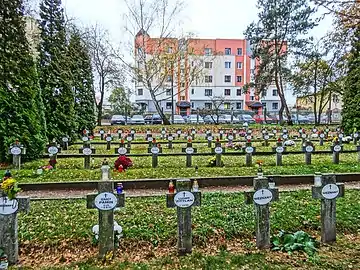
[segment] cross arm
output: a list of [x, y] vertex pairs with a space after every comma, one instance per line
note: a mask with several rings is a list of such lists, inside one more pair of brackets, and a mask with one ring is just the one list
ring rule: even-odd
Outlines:
[[[87, 204], [87, 209], [94, 209], [96, 208], [95, 203], [95, 199], [98, 194], [99, 196], [99, 193], [91, 193], [86, 196]], [[117, 203], [116, 207], [124, 207], [125, 205], [125, 194], [123, 193], [119, 194], [113, 194], [115, 195], [117, 199]]]
[[[182, 153], [186, 153], [186, 149], [189, 148], [191, 148], [189, 147], [185, 147], [187, 148], [182, 148]], [[195, 148], [191, 147], [193, 149], [195, 154], [196, 152], [197, 154], [197, 148]]]
[[[174, 196], [175, 198], [176, 193], [167, 193], [166, 196], [167, 194], [166, 202], [167, 208], [175, 208], [176, 206], [174, 200]], [[190, 207], [196, 206], [200, 206], [201, 204], [201, 192], [192, 192], [192, 195], [193, 193], [195, 199], [193, 205]]]
[[[325, 199], [322, 194], [322, 190], [324, 186], [312, 186], [312, 198], [317, 199]], [[335, 198], [344, 197], [345, 188], [344, 187], [344, 183], [337, 183], [335, 184], [339, 189], [339, 193], [337, 197]]]

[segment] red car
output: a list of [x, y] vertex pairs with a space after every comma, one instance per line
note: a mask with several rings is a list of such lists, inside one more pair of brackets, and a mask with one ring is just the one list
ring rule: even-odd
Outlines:
[[[264, 115], [254, 115], [253, 118], [257, 124], [264, 124], [265, 122]], [[277, 119], [273, 118], [269, 116], [266, 116], [266, 123], [269, 124], [273, 123], [277, 123]]]

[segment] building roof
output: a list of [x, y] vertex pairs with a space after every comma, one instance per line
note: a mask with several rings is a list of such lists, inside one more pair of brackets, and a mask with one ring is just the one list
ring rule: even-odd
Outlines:
[[144, 29], [140, 29], [138, 33], [137, 32], [136, 37], [143, 36], [149, 36], [149, 35]]

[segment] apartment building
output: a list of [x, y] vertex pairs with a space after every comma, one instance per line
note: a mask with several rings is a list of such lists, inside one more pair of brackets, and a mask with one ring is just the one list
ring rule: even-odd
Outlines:
[[[243, 39], [199, 39], [177, 40], [172, 39], [168, 42], [150, 37], [145, 31], [140, 31], [135, 41], [136, 53], [135, 62], [141, 70], [144, 60], [149, 61], [156, 53], [159, 60], [159, 54], [170, 54], [176, 49], [183, 52], [175, 62], [173, 58], [171, 68], [160, 84], [161, 77], [154, 81], [153, 88], [157, 88], [156, 96], [164, 112], [171, 112], [174, 105], [176, 114], [189, 115], [193, 109], [212, 109], [216, 106], [223, 110], [253, 110], [259, 113], [265, 105], [268, 112], [278, 112], [280, 105], [280, 100], [278, 96], [276, 87], [272, 86], [261, 97], [254, 95], [254, 88], [244, 93], [243, 87], [253, 79], [255, 63], [250, 57], [251, 52], [248, 42]], [[140, 79], [135, 82], [136, 91], [135, 102], [141, 106], [148, 112], [157, 112], [147, 87]], [[164, 47], [155, 52], [153, 48]], [[164, 65], [166, 65], [166, 57], [164, 57]]]

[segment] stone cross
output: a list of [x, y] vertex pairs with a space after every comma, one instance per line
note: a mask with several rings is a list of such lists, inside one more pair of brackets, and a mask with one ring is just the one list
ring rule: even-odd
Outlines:
[[135, 129], [131, 129], [130, 131], [130, 135], [131, 135], [133, 141], [135, 139], [135, 135], [136, 133]]
[[61, 153], [61, 149], [58, 144], [57, 145], [55, 138], [52, 142], [47, 145], [47, 149], [46, 149], [49, 154], [50, 160], [50, 162], [54, 169], [56, 166], [56, 161], [58, 152], [59, 153]]
[[125, 154], [130, 153], [131, 150], [128, 146], [126, 149], [125, 143], [123, 139], [121, 139], [119, 145], [119, 147], [117, 148], [115, 148], [115, 154], [123, 155], [127, 155]]
[[5, 254], [7, 255], [9, 264], [12, 265], [16, 264], [18, 261], [18, 223], [17, 212], [21, 211], [28, 212], [30, 208], [30, 198], [28, 197], [17, 196], [15, 199], [11, 200], [6, 196], [6, 194], [0, 191], [0, 245], [4, 250]]
[[220, 139], [221, 140], [223, 140], [224, 130], [220, 129], [219, 133]]
[[[321, 241], [325, 243], [332, 242], [336, 241], [336, 199], [344, 196], [344, 183], [336, 183], [336, 176], [333, 174], [323, 174], [321, 175], [315, 176], [314, 186], [312, 186], [312, 197], [315, 199], [321, 199]], [[317, 176], [321, 179], [316, 179]]]
[[303, 147], [303, 151], [305, 152], [305, 163], [306, 165], [310, 165], [311, 163], [311, 158], [312, 152], [316, 151], [314, 146], [311, 142], [311, 141], [307, 140], [309, 141], [306, 141]]
[[174, 139], [173, 135], [170, 133], [170, 135], [169, 133], [167, 137], [168, 141], [168, 149], [173, 149], [173, 147], [172, 143]]
[[270, 137], [267, 130], [263, 130], [262, 133], [264, 142], [263, 144], [264, 146], [268, 146], [269, 144], [268, 139], [269, 141]]
[[84, 168], [86, 169], [90, 169], [90, 167], [91, 155], [96, 153], [96, 149], [91, 147], [90, 141], [84, 141], [83, 146], [83, 147], [79, 149], [79, 153], [84, 155]]
[[191, 183], [190, 179], [180, 179], [176, 181], [176, 193], [167, 193], [167, 207], [172, 208], [177, 207], [178, 238], [177, 245], [179, 255], [184, 255], [192, 252], [192, 230], [191, 211], [191, 207], [201, 205], [201, 192], [194, 190], [191, 193]]
[[324, 145], [324, 140], [325, 136], [324, 132], [320, 132], [319, 137], [319, 141], [320, 139], [319, 145], [322, 146]]
[[157, 144], [155, 139], [153, 139], [152, 144], [152, 146], [148, 148], [148, 152], [151, 153], [152, 153], [152, 168], [156, 168], [158, 165], [158, 154], [161, 153], [162, 153], [162, 149], [160, 145]]
[[98, 194], [87, 194], [87, 209], [98, 209], [99, 215], [98, 221], [99, 223], [99, 258], [103, 259], [114, 251], [115, 247], [114, 242], [114, 209], [120, 207], [125, 207], [125, 193], [117, 194], [113, 194], [114, 186], [114, 182], [108, 181], [102, 181], [98, 183]]
[[155, 139], [152, 135], [151, 133], [147, 133], [146, 135], [146, 139], [148, 142], [148, 148], [151, 148], [153, 140], [155, 140]]
[[259, 249], [270, 248], [270, 216], [269, 203], [273, 201], [277, 201], [279, 198], [279, 194], [278, 189], [273, 186], [269, 188], [269, 180], [265, 177], [255, 177], [253, 183], [254, 187], [254, 191], [249, 191], [245, 192], [245, 204], [254, 204], [255, 214], [256, 245]]
[[62, 149], [64, 150], [68, 150], [68, 146], [70, 139], [68, 136], [63, 136], [61, 142], [62, 140]]
[[166, 137], [166, 128], [162, 128], [161, 133], [161, 139], [163, 139], [163, 141]]
[[13, 156], [13, 164], [15, 168], [20, 170], [21, 166], [21, 155], [25, 155], [26, 153], [26, 149], [22, 144], [21, 145], [17, 139], [14, 144], [11, 145], [9, 149], [9, 153]]
[[225, 151], [224, 147], [223, 149], [220, 142], [218, 138], [215, 143], [215, 149], [214, 147], [213, 151], [215, 154], [215, 163], [216, 167], [220, 167], [222, 166], [221, 161], [222, 153], [226, 152]]
[[110, 150], [111, 150], [111, 142], [113, 138], [112, 139], [111, 133], [108, 133], [105, 139], [106, 139], [107, 144], [107, 148], [105, 149]]
[[186, 167], [191, 167], [192, 165], [192, 155], [195, 153], [197, 153], [197, 149], [192, 147], [192, 141], [190, 140], [188, 140], [186, 148], [182, 148], [182, 152], [186, 153]]
[[127, 141], [127, 148], [130, 149], [131, 149], [131, 141], [134, 140], [133, 136], [130, 135], [132, 134], [128, 135], [126, 139]]
[[231, 132], [230, 131], [227, 135], [227, 139], [229, 144], [233, 144], [232, 143], [234, 139], [234, 134]]
[[353, 136], [353, 144], [356, 145], [359, 137], [359, 133], [358, 132], [354, 132], [352, 138]]
[[181, 137], [182, 131], [181, 129], [178, 129], [176, 133], [177, 133], [178, 139]]
[[337, 139], [331, 147], [331, 151], [333, 152], [333, 163], [335, 164], [339, 164], [339, 161], [340, 153], [343, 149], [342, 144], [341, 146], [339, 142]]
[[275, 147], [273, 147], [273, 151], [276, 152], [276, 166], [282, 166], [282, 156], [286, 149], [286, 148], [283, 144], [281, 140], [281, 138], [279, 138], [277, 142]]
[[211, 148], [212, 146], [213, 137], [211, 133], [212, 132], [208, 133], [206, 138], [208, 143], [208, 148]]
[[195, 136], [197, 132], [196, 129], [193, 128], [191, 131], [192, 140], [195, 140]]
[[118, 139], [121, 140], [122, 138], [123, 130], [122, 129], [118, 129], [117, 131], [118, 135]]
[[256, 149], [256, 147], [253, 147], [251, 141], [252, 140], [247, 140], [244, 150], [246, 154], [245, 157], [245, 162], [247, 167], [252, 166], [252, 156]]
[[103, 129], [100, 129], [100, 133], [99, 131], [101, 140], [104, 140], [104, 136], [105, 132]]

